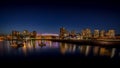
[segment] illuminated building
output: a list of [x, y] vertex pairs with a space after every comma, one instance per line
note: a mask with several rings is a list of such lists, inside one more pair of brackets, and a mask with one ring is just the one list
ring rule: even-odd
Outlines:
[[60, 33], [59, 37], [60, 39], [64, 39], [68, 34], [68, 32], [69, 31], [65, 30], [66, 29], [62, 27], [61, 29], [60, 27]]
[[109, 30], [108, 33], [108, 38], [115, 38], [115, 30]]
[[61, 29], [60, 27], [60, 36], [59, 34], [60, 39], [62, 39], [64, 35], [64, 30], [66, 30], [62, 27]]
[[34, 31], [30, 33], [30, 38], [36, 38], [37, 34], [37, 33], [38, 32]]
[[23, 33], [24, 36], [29, 36], [29, 31], [28, 30], [24, 30]]
[[84, 39], [86, 32], [85, 34], [85, 30], [83, 30], [81, 31], [81, 35]]
[[76, 30], [72, 30], [70, 34], [70, 35], [72, 38], [75, 37], [76, 34], [75, 31]]
[[105, 34], [105, 30], [101, 30], [100, 33], [100, 37], [103, 38], [104, 38]]
[[81, 31], [81, 37], [83, 37], [85, 39], [91, 38], [92, 36], [91, 30], [88, 28], [86, 29]]
[[94, 31], [94, 38], [98, 38], [99, 36], [99, 30], [97, 29], [95, 30]]
[[33, 31], [33, 36], [36, 37], [37, 33], [36, 31]]
[[87, 28], [85, 31], [86, 33], [86, 38], [91, 38], [92, 37], [91, 30]]

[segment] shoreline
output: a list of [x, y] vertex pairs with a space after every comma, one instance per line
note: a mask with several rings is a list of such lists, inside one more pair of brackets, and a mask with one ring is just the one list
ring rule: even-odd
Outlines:
[[[90, 39], [86, 39], [88, 40], [83, 39], [83, 40], [69, 39], [26, 39], [28, 40], [25, 39], [21, 40], [14, 39], [10, 40], [7, 41], [10, 41], [15, 40], [20, 41], [24, 41], [35, 40], [33, 41], [38, 40], [46, 40], [55, 42], [68, 43], [74, 44], [87, 45], [99, 46], [112, 47], [120, 47], [120, 39], [101, 39], [103, 40], [99, 39], [98, 40], [92, 39], [94, 40]], [[3, 41], [4, 41], [4, 40], [3, 39]]]

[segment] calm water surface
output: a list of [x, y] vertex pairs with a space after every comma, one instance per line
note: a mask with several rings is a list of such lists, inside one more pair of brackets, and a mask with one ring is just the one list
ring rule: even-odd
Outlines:
[[47, 45], [42, 46], [38, 44], [42, 44], [41, 43], [41, 40], [33, 41], [32, 40], [30, 41], [24, 42], [24, 46], [20, 47], [14, 47], [12, 43], [11, 45], [11, 41], [0, 41], [0, 60], [6, 61], [21, 60], [29, 60], [27, 61], [33, 60], [31, 61], [35, 60], [39, 61], [40, 60], [58, 60], [77, 61], [77, 62], [82, 61], [84, 62], [102, 60], [110, 60], [107, 62], [111, 61], [110, 62], [116, 61], [114, 62], [120, 62], [120, 48], [112, 48], [96, 46], [75, 44], [65, 43], [56, 42], [48, 41], [43, 41], [42, 39], [42, 42], [46, 44]]

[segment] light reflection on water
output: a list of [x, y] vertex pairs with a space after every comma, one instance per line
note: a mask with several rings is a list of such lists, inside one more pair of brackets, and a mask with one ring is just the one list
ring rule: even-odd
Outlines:
[[[40, 55], [41, 54], [52, 54], [52, 53], [56, 54], [65, 55], [67, 54], [74, 55], [76, 54], [82, 56], [80, 55], [87, 57], [101, 57], [105, 56], [106, 57], [113, 58], [115, 57], [120, 58], [120, 49], [118, 48], [108, 48], [97, 46], [83, 45], [79, 45], [66, 43], [62, 43], [47, 41], [40, 41], [42, 40], [32, 41], [33, 40], [22, 43], [25, 45], [22, 47], [17, 47], [19, 48], [13, 47], [11, 47], [10, 42], [12, 41], [1, 41], [0, 44], [0, 55], [1, 57], [8, 56], [28, 56], [36, 54]], [[43, 46], [38, 45], [42, 42], [43, 42], [47, 45]]]
[[108, 57], [113, 58], [116, 56], [116, 57], [120, 57], [119, 52], [120, 54], [120, 49], [113, 48], [109, 48], [97, 46], [83, 45], [77, 45], [73, 44], [75, 45], [71, 44], [65, 43], [60, 43], [60, 50], [62, 54], [69, 53], [67, 52], [71, 53], [75, 52], [74, 53], [79, 51], [80, 54], [86, 56], [92, 55], [93, 56], [104, 56]]

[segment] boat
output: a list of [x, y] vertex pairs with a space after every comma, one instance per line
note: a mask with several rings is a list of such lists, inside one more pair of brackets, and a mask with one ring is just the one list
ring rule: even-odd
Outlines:
[[16, 48], [23, 47], [24, 45], [24, 43], [22, 42], [11, 42], [10, 45], [11, 47]]

